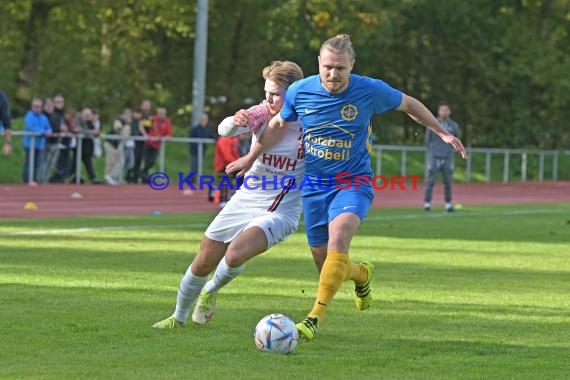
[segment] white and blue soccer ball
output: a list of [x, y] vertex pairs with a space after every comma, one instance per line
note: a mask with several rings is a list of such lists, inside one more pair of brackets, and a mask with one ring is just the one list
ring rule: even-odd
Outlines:
[[288, 354], [294, 351], [297, 345], [298, 339], [298, 332], [294, 322], [289, 318], [281, 314], [276, 313], [263, 317], [258, 323], [254, 332], [254, 340], [257, 347], [260, 351], [277, 353], [282, 354]]

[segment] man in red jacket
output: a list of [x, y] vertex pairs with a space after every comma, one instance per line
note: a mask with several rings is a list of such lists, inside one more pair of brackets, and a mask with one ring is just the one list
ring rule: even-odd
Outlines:
[[152, 121], [152, 125], [150, 129], [147, 133], [147, 139], [143, 148], [144, 164], [141, 174], [141, 178], [144, 184], [148, 181], [149, 170], [154, 166], [159, 149], [161, 145], [161, 139], [167, 137], [172, 137], [173, 133], [172, 121], [167, 116], [167, 111], [165, 107], [157, 108], [157, 115], [153, 116]]
[[[229, 137], [221, 136], [216, 143], [214, 162], [214, 167], [219, 177], [225, 177], [225, 169], [228, 164], [240, 158], [239, 149], [239, 141], [237, 137]], [[220, 192], [220, 207], [223, 208], [229, 199], [229, 186], [221, 186], [219, 190]], [[224, 181], [227, 185], [230, 181]]]

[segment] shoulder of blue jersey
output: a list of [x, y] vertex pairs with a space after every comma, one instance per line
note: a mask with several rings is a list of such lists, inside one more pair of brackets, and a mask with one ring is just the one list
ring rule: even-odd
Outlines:
[[290, 87], [291, 89], [295, 89], [307, 86], [308, 85], [310, 85], [314, 83], [316, 77], [318, 77], [318, 75], [312, 75], [299, 80], [298, 80], [291, 85]]

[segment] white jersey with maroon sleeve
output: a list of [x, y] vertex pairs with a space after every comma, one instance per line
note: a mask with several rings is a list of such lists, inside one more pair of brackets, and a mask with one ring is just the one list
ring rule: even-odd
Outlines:
[[[268, 211], [275, 211], [281, 209], [300, 214], [301, 207], [299, 186], [301, 185], [304, 173], [304, 155], [302, 147], [299, 143], [301, 135], [299, 122], [286, 124], [286, 130], [283, 137], [278, 143], [258, 157], [251, 168], [244, 177], [242, 185], [235, 195], [246, 202], [250, 199], [255, 200], [259, 207], [266, 207]], [[257, 139], [263, 132], [265, 128], [261, 128], [259, 134], [254, 134], [252, 147]]]
[[[301, 133], [300, 122], [286, 123], [284, 135], [280, 141], [257, 158], [252, 167], [246, 174], [240, 187], [234, 195], [206, 230], [205, 235], [212, 240], [230, 243], [243, 231], [252, 227], [257, 227], [263, 230], [267, 238], [268, 248], [284, 240], [297, 229], [302, 208], [299, 188], [302, 182], [304, 171], [304, 152], [300, 141]], [[221, 123], [226, 123], [226, 130], [232, 134], [243, 133], [239, 130], [246, 128], [254, 132], [252, 147], [265, 130], [270, 118], [263, 108], [267, 105], [263, 103], [250, 108], [259, 110], [254, 118], [250, 117], [250, 121], [254, 121], [253, 125], [249, 124], [245, 127], [237, 127], [233, 125], [233, 118], [228, 118]]]

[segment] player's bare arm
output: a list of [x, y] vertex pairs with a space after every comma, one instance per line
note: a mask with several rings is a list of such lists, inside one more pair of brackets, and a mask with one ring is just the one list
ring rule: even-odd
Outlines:
[[429, 110], [418, 100], [410, 96], [403, 94], [402, 102], [398, 109], [400, 111], [404, 112], [410, 116], [413, 120], [431, 130], [443, 139], [443, 141], [449, 144], [465, 159], [467, 158], [467, 153], [461, 141], [443, 128], [441, 126], [437, 120]]

